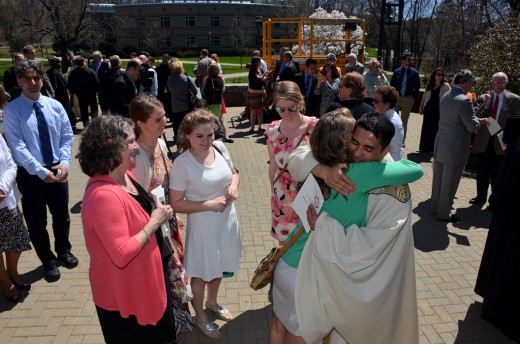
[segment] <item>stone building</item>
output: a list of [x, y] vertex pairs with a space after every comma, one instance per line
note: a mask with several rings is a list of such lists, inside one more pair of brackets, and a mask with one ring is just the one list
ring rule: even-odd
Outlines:
[[118, 49], [146, 50], [152, 53], [169, 52], [178, 54], [182, 52], [195, 51], [205, 48], [220, 54], [236, 54], [240, 48], [261, 48], [261, 28], [263, 19], [283, 16], [285, 6], [282, 2], [275, 4], [271, 3], [267, 0], [136, 0], [132, 1], [121, 1], [113, 7], [114, 13]]

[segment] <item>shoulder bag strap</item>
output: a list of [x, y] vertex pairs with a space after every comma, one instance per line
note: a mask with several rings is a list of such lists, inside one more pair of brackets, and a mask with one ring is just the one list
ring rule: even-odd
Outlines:
[[[305, 131], [300, 137], [298, 141], [293, 150], [297, 148], [301, 143], [305, 137], [308, 133], [310, 129], [311, 125], [311, 120], [309, 120], [308, 126]], [[289, 162], [285, 162], [283, 168], [279, 170], [277, 175], [273, 182], [273, 184], [276, 183], [276, 182], [286, 170], [288, 163]]]
[[[216, 145], [212, 144], [212, 146], [221, 156], [225, 158], [222, 152]], [[235, 170], [237, 174], [239, 173], [238, 168], [237, 170], [234, 166], [232, 169], [233, 170]]]
[[286, 243], [281, 247], [275, 255], [273, 259], [276, 261], [278, 261], [285, 252], [293, 245], [296, 240], [300, 237], [304, 230], [304, 226], [302, 225], [296, 234]]

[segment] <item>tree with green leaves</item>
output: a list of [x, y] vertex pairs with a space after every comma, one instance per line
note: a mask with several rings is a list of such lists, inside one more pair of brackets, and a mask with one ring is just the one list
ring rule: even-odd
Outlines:
[[520, 53], [520, 18], [517, 17], [499, 22], [495, 26], [488, 29], [481, 35], [476, 37], [476, 42], [472, 47], [470, 53], [472, 61], [471, 70], [480, 78], [474, 87], [475, 93], [480, 94], [486, 92], [489, 88], [489, 83], [494, 73], [501, 71], [507, 74], [509, 80], [508, 89], [514, 93], [520, 94], [520, 61], [519, 57]]

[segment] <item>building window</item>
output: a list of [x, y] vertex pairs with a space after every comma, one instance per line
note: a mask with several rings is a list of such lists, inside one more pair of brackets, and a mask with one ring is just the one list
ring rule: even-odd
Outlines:
[[172, 47], [172, 38], [170, 37], [165, 37], [163, 43], [163, 47], [170, 48]]
[[147, 48], [147, 46], [146, 42], [144, 38], [138, 38], [137, 41], [137, 45], [139, 49], [143, 49]]
[[185, 19], [185, 26], [188, 27], [195, 27], [196, 25], [195, 21], [195, 17], [193, 16], [186, 16]]
[[163, 28], [170, 28], [170, 17], [168, 16], [162, 16], [160, 22], [160, 27]]
[[219, 36], [210, 36], [210, 47], [220, 47], [221, 45], [221, 37]]
[[210, 19], [210, 26], [213, 27], [220, 27], [220, 17], [218, 16], [211, 16]]
[[197, 38], [193, 36], [187, 36], [186, 39], [186, 46], [189, 47], [197, 47]]
[[136, 19], [137, 25], [138, 30], [140, 28], [145, 28], [146, 26], [145, 18], [138, 18]]

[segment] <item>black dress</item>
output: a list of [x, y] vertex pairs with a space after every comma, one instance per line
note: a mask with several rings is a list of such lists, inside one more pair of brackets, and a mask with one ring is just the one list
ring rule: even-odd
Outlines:
[[493, 215], [476, 283], [475, 292], [484, 298], [481, 317], [496, 327], [502, 329], [504, 333], [520, 343], [520, 252], [519, 248], [520, 242], [520, 203], [517, 198], [520, 193], [520, 134], [520, 117], [507, 119], [504, 134], [504, 142], [508, 144], [500, 174], [497, 181], [497, 188]]
[[440, 103], [440, 91], [441, 87], [440, 86], [431, 90], [431, 95], [429, 100], [426, 104], [423, 113], [423, 120], [420, 140], [419, 151], [423, 153], [429, 153], [434, 151], [434, 144], [435, 138], [437, 134], [440, 114], [439, 115]]
[[[176, 338], [172, 299], [170, 293], [168, 262], [171, 254], [158, 229], [155, 233], [158, 246], [161, 252], [164, 278], [167, 294], [166, 298], [167, 302], [165, 313], [159, 321], [156, 326], [148, 325], [143, 326], [138, 323], [136, 318], [133, 314], [128, 318], [123, 318], [118, 311], [109, 311], [96, 306], [97, 311], [105, 342], [110, 344], [115, 343], [123, 343], [127, 344], [132, 343], [138, 344], [145, 343], [168, 343], [172, 341]], [[138, 195], [130, 194], [142, 207], [150, 216], [153, 209], [153, 201], [141, 185], [132, 179], [133, 185], [138, 189]], [[153, 295], [142, 296], [145, 297], [153, 297]]]

